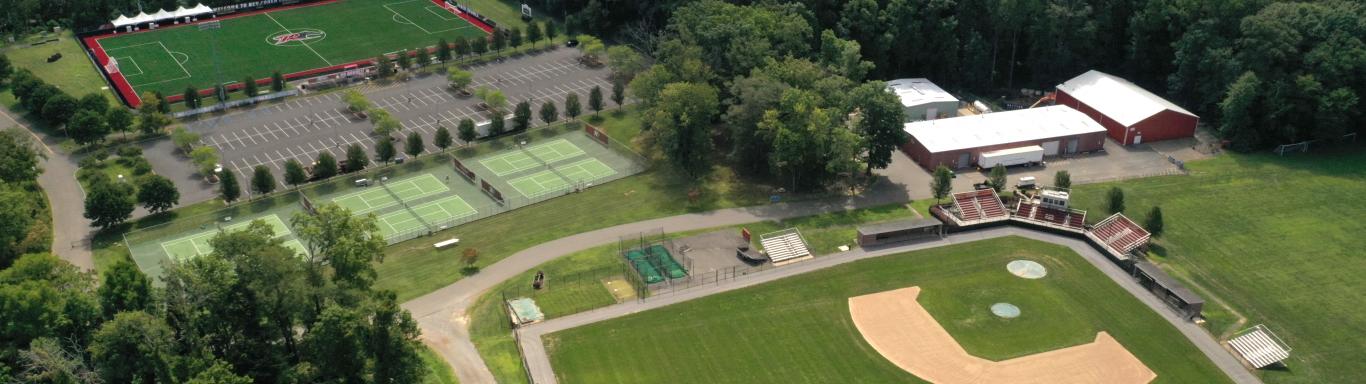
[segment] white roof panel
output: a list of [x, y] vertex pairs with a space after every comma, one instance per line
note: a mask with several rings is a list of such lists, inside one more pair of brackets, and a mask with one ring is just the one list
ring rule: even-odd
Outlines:
[[903, 106], [909, 107], [939, 102], [956, 102], [960, 101], [950, 94], [928, 80], [923, 78], [908, 78], [887, 81], [887, 89], [899, 97]]
[[1091, 70], [1057, 86], [1058, 90], [1063, 91], [1126, 127], [1135, 124], [1164, 110], [1170, 110], [1183, 114], [1196, 117], [1193, 113], [1124, 79], [1097, 71]]
[[1059, 105], [1036, 108], [908, 123], [904, 125], [904, 130], [918, 141], [931, 152], [941, 152], [1090, 133], [1105, 132], [1105, 128], [1086, 115], [1069, 107]]

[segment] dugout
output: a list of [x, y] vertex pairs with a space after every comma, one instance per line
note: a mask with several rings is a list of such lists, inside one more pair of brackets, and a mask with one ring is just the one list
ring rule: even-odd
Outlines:
[[938, 219], [931, 217], [894, 221], [857, 227], [857, 241], [860, 246], [866, 247], [882, 245], [925, 238], [937, 238], [943, 235], [943, 223]]
[[1204, 299], [1167, 274], [1157, 266], [1146, 261], [1139, 260], [1134, 263], [1133, 273], [1139, 283], [1157, 296], [1187, 319], [1199, 317], [1203, 307]]

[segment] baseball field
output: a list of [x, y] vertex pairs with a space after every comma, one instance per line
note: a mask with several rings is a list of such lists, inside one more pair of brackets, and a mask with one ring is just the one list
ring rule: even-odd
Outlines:
[[[873, 346], [851, 316], [850, 298], [918, 286], [918, 302], [967, 354], [990, 361], [1018, 360], [1112, 338], [1155, 375], [1154, 383], [1225, 382], [1229, 380], [1174, 328], [1068, 248], [1014, 237], [987, 240], [861, 261], [547, 335], [545, 341], [557, 376], [562, 383], [700, 382], [715, 383], [792, 382], [923, 382], [879, 353], [886, 345]], [[1007, 271], [1006, 265], [1014, 260], [1033, 260], [1047, 268], [1046, 277], [1026, 280]], [[993, 304], [1010, 303], [1019, 309], [1018, 317], [1006, 318], [991, 312]]]

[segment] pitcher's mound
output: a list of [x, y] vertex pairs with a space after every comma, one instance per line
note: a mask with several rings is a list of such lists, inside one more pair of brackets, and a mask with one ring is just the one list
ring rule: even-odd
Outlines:
[[885, 358], [902, 369], [926, 381], [942, 384], [1013, 383], [1065, 384], [1078, 383], [1139, 384], [1151, 382], [1157, 375], [1105, 332], [1098, 333], [1094, 342], [1000, 361], [993, 361], [970, 355], [918, 302], [919, 286], [849, 298], [849, 306], [853, 323], [868, 343]]
[[1047, 269], [1042, 265], [1034, 261], [1028, 260], [1015, 260], [1007, 263], [1007, 270], [1016, 276], [1027, 279], [1037, 279], [1047, 276]]

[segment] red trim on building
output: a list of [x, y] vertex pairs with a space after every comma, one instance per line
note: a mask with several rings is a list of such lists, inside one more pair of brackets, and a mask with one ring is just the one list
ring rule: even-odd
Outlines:
[[1136, 138], [1141, 137], [1141, 142], [1152, 142], [1173, 139], [1193, 137], [1198, 123], [1198, 118], [1168, 109], [1156, 113], [1130, 126], [1124, 126], [1062, 90], [1057, 90], [1057, 104], [1070, 107], [1087, 115], [1106, 128], [1109, 137], [1123, 145], [1135, 144]]

